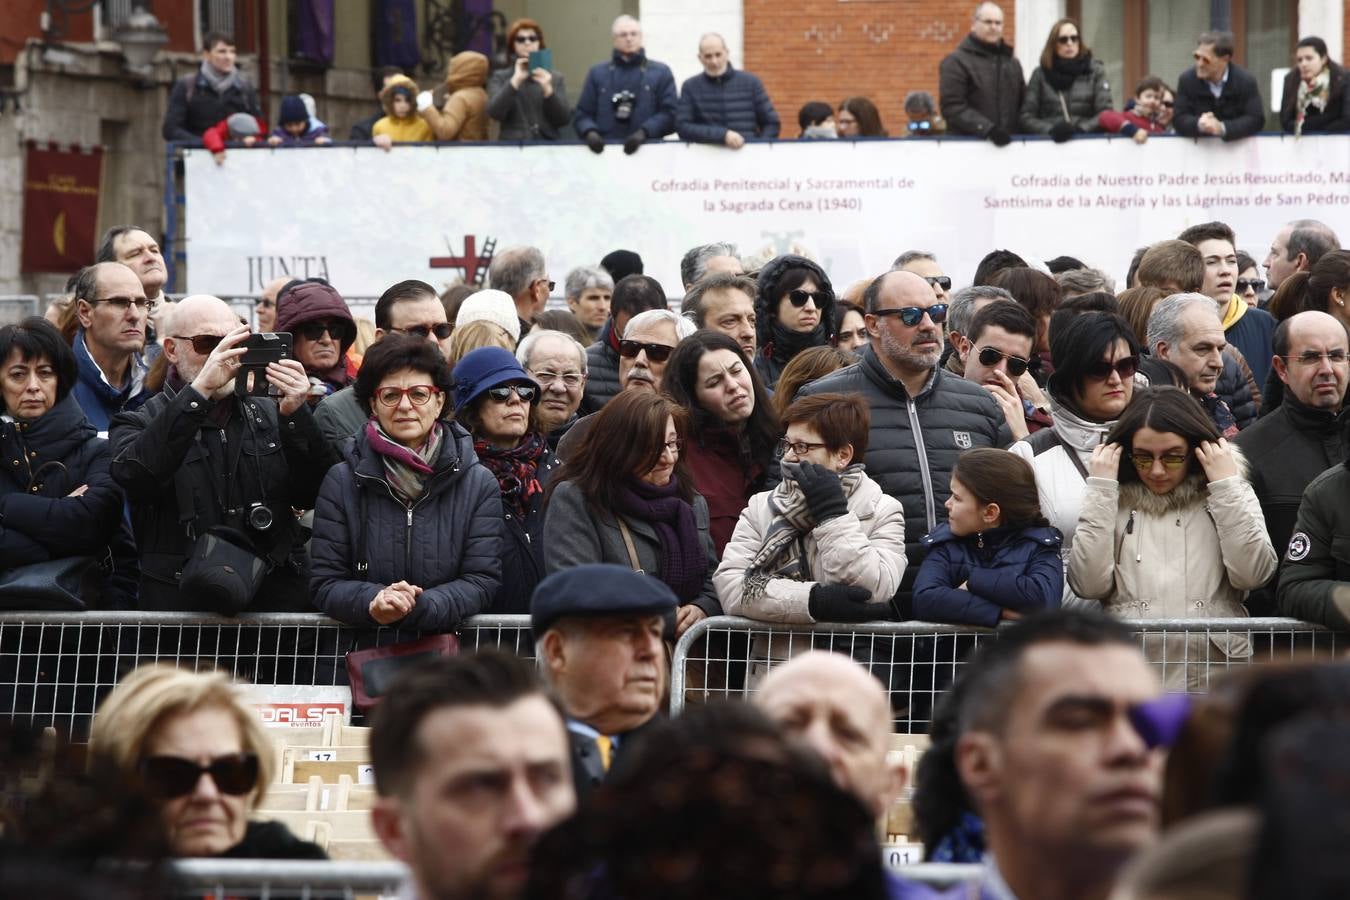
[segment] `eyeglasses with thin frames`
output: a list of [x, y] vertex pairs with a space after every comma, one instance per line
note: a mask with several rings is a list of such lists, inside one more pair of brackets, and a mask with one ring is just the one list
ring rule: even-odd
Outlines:
[[106, 304], [124, 315], [134, 305], [137, 310], [152, 314], [158, 309], [158, 302], [145, 298], [115, 297], [101, 298], [85, 301], [91, 305]]
[[1168, 453], [1156, 458], [1153, 454], [1141, 451], [1133, 451], [1129, 457], [1131, 462], [1138, 471], [1146, 471], [1151, 470], [1155, 462], [1161, 462], [1165, 469], [1172, 471], [1180, 468], [1188, 462], [1189, 454]]
[[1350, 359], [1350, 355], [1346, 350], [1338, 349], [1319, 353], [1311, 350], [1297, 356], [1288, 356], [1282, 357], [1289, 363], [1295, 363], [1302, 366], [1318, 366], [1324, 361], [1333, 366], [1345, 365]]
[[543, 386], [548, 386], [558, 381], [562, 382], [566, 388], [571, 389], [579, 387], [586, 377], [580, 373], [559, 373], [548, 371], [539, 372], [532, 371], [533, 376]]

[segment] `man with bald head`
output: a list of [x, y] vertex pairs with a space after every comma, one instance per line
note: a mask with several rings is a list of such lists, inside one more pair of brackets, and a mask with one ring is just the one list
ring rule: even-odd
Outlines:
[[742, 148], [747, 138], [778, 138], [780, 130], [780, 120], [760, 79], [751, 73], [735, 69], [730, 62], [728, 49], [721, 35], [710, 33], [701, 36], [698, 53], [703, 72], [688, 79], [682, 84], [675, 126], [681, 139], [690, 142], [722, 145], [734, 150]]
[[261, 293], [255, 306], [255, 315], [258, 332], [270, 332], [274, 330], [277, 313], [277, 298], [282, 288], [294, 278], [290, 276], [281, 276], [270, 281]]
[[[335, 461], [306, 403], [310, 381], [297, 359], [268, 363], [265, 372], [271, 396], [242, 396], [236, 389], [249, 328], [227, 304], [215, 297], [195, 294], [177, 304], [164, 340], [164, 354], [169, 364], [164, 389], [137, 411], [118, 414], [111, 423], [112, 475], [127, 493], [141, 565], [140, 608], [235, 614], [245, 611], [308, 611], [308, 561], [294, 509], [311, 509], [326, 470]], [[248, 576], [255, 565], [266, 572], [259, 583]], [[250, 556], [231, 555], [236, 547]]]
[[[1350, 350], [1345, 327], [1335, 318], [1321, 311], [1304, 311], [1285, 320], [1275, 329], [1272, 367], [1285, 386], [1285, 398], [1279, 407], [1240, 433], [1236, 442], [1245, 454], [1250, 468], [1248, 477], [1260, 502], [1272, 544], [1281, 553], [1290, 543], [1304, 490], [1322, 472], [1346, 459], [1344, 400], [1350, 375]], [[1252, 595], [1247, 604], [1253, 615], [1274, 614], [1261, 604], [1273, 600], [1273, 586]]]
[[906, 613], [909, 588], [923, 556], [920, 540], [947, 518], [945, 504], [950, 492], [950, 477], [958, 455], [971, 448], [1007, 446], [1012, 440], [1005, 418], [993, 397], [980, 386], [956, 376], [939, 366], [947, 308], [926, 279], [910, 271], [889, 271], [875, 278], [864, 291], [865, 324], [872, 341], [860, 349], [858, 364], [836, 371], [801, 389], [802, 396], [828, 392], [858, 392], [867, 400], [871, 413], [867, 463], [869, 475], [904, 505], [908, 566], [897, 601]]
[[119, 412], [138, 409], [151, 395], [143, 384], [149, 367], [142, 355], [145, 347], [147, 322], [155, 310], [135, 270], [120, 262], [100, 262], [85, 268], [77, 276], [73, 294], [74, 314], [79, 323], [71, 346], [77, 361], [77, 380], [72, 392], [87, 417], [102, 436], [106, 436], [113, 416]]

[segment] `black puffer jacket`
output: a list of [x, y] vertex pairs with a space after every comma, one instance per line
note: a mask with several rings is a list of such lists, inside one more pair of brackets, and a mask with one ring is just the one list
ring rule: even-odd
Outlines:
[[800, 391], [799, 397], [829, 392], [860, 393], [871, 408], [871, 425], [864, 463], [869, 476], [880, 484], [884, 492], [901, 501], [905, 512], [905, 533], [908, 562], [904, 586], [911, 584], [924, 554], [920, 541], [948, 516], [944, 505], [950, 494], [950, 477], [958, 456], [967, 449], [1006, 446], [1012, 441], [1004, 417], [991, 395], [980, 386], [956, 377], [939, 367], [918, 397], [910, 398], [903, 384], [889, 374], [870, 346], [862, 348], [859, 362], [811, 383]]
[[579, 414], [584, 416], [598, 411], [620, 391], [619, 374], [619, 354], [612, 344], [613, 320], [612, 316], [605, 324], [598, 340], [586, 349], [588, 372]]
[[721, 76], [713, 77], [704, 72], [687, 79], [682, 86], [676, 120], [677, 133], [682, 140], [701, 143], [722, 144], [729, 130], [735, 131], [745, 138], [778, 138], [780, 130], [780, 119], [760, 79], [751, 73], [738, 70], [729, 65]]
[[[827, 345], [834, 336], [834, 310], [835, 300], [831, 283], [823, 269], [810, 259], [793, 254], [785, 254], [771, 260], [763, 266], [757, 277], [758, 292], [755, 302], [757, 343], [760, 349], [754, 360], [755, 367], [768, 388], [773, 388], [787, 363], [800, 351], [809, 347]], [[827, 298], [819, 308], [820, 320], [814, 331], [809, 334], [792, 333], [779, 324], [777, 315], [782, 283], [786, 274], [792, 269], [804, 269], [809, 271], [818, 288]]]
[[[526, 515], [523, 520], [511, 510], [503, 508], [502, 585], [491, 607], [493, 614], [528, 614], [533, 590], [546, 574], [543, 547], [543, 536], [545, 493], [541, 492], [531, 499]], [[539, 464], [537, 475], [542, 486], [546, 489], [562, 462], [550, 451], [545, 453]]]
[[[140, 608], [150, 610], [196, 610], [192, 597], [180, 597], [177, 583], [193, 542], [188, 531], [198, 535], [219, 524], [247, 532], [275, 567], [268, 575], [247, 611], [309, 611], [304, 590], [293, 590], [294, 579], [306, 570], [301, 529], [291, 510], [311, 508], [324, 475], [334, 458], [307, 405], [288, 418], [280, 416], [275, 402], [267, 398], [208, 400], [189, 385], [177, 391], [168, 386], [136, 411], [118, 414], [110, 424], [111, 474], [127, 493], [141, 562]], [[275, 524], [265, 532], [254, 532], [245, 525], [246, 512], [252, 503], [265, 503], [272, 511]], [[180, 508], [180, 499], [191, 505], [191, 511]], [[226, 476], [235, 467], [233, 481]]]
[[1069, 122], [1077, 133], [1101, 131], [1099, 117], [1102, 112], [1111, 109], [1112, 97], [1104, 66], [1100, 60], [1093, 58], [1088, 60], [1088, 71], [1074, 79], [1067, 90], [1057, 90], [1048, 77], [1045, 69], [1039, 65], [1033, 70], [1022, 105], [1019, 123], [1023, 132], [1035, 134], [1049, 134], [1054, 125], [1063, 121]]
[[[438, 633], [455, 629], [463, 619], [488, 609], [502, 579], [502, 506], [498, 482], [478, 460], [468, 433], [456, 423], [444, 422], [449, 430], [424, 492], [411, 509], [395, 497], [386, 479], [383, 460], [367, 442], [364, 430], [358, 432], [346, 460], [328, 471], [315, 508], [311, 587], [314, 605], [327, 615], [350, 624], [376, 626], [368, 608], [378, 591], [400, 579], [423, 588], [412, 611], [397, 626]], [[366, 572], [357, 571], [363, 556], [368, 564]]]
[[950, 134], [986, 137], [991, 129], [997, 126], [1011, 134], [1017, 131], [1019, 115], [1023, 105], [1025, 86], [1021, 65], [1013, 53], [1012, 47], [1001, 41], [995, 46], [977, 40], [969, 33], [954, 52], [944, 58], [940, 65], [940, 107]]
[[1231, 348], [1226, 348], [1223, 354], [1223, 370], [1216, 385], [1215, 392], [1228, 406], [1240, 430], [1244, 429], [1256, 421], [1261, 407], [1261, 395], [1243, 358]]
[[[138, 576], [134, 545], [122, 520], [123, 495], [109, 474], [109, 444], [97, 434], [72, 393], [32, 422], [0, 421], [0, 561], [0, 569], [69, 556], [93, 556], [104, 566], [99, 603], [102, 608], [132, 608]], [[78, 498], [68, 495], [83, 484], [88, 489]]]
[[1313, 480], [1304, 492], [1293, 534], [1286, 548], [1275, 548], [1283, 554], [1278, 591], [1277, 614], [1319, 624], [1340, 631], [1350, 631], [1350, 505], [1344, 501], [1350, 494], [1350, 465], [1341, 464], [1327, 470]]

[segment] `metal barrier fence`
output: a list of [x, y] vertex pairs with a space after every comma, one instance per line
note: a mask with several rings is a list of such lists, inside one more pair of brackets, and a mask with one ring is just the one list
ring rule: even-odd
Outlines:
[[[345, 655], [359, 635], [363, 646], [382, 646], [416, 638], [418, 634], [393, 628], [356, 628], [317, 614], [259, 614], [233, 618], [175, 613], [121, 612], [52, 613], [17, 612], [0, 614], [0, 718], [25, 718], [43, 726], [51, 725], [78, 741], [86, 739], [96, 705], [125, 672], [143, 663], [160, 661], [200, 670], [224, 670], [233, 677], [264, 685], [346, 685]], [[457, 630], [464, 650], [492, 645], [532, 659], [533, 645], [528, 616], [485, 615], [470, 618]]]
[[[898, 731], [926, 734], [938, 699], [952, 684], [968, 656], [981, 642], [998, 636], [995, 630], [923, 623], [817, 624], [813, 626], [778, 625], [734, 617], [712, 617], [695, 624], [677, 643], [672, 660], [671, 711], [674, 715], [688, 702], [747, 696], [769, 668], [809, 649], [826, 649], [848, 654], [870, 669], [888, 690]], [[1275, 618], [1129, 620], [1125, 623], [1136, 633], [1142, 649], [1170, 690], [1204, 692], [1210, 680], [1229, 668], [1305, 656], [1329, 657], [1350, 645], [1350, 637], [1293, 619]]]

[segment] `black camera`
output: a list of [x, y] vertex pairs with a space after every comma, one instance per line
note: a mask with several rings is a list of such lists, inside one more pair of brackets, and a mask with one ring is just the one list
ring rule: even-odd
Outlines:
[[636, 99], [636, 95], [632, 91], [624, 90], [613, 95], [611, 101], [614, 108], [615, 119], [621, 123], [627, 123], [632, 115]]
[[254, 502], [247, 508], [245, 515], [245, 519], [250, 528], [256, 531], [267, 531], [274, 525], [274, 514], [270, 507], [260, 502]]

